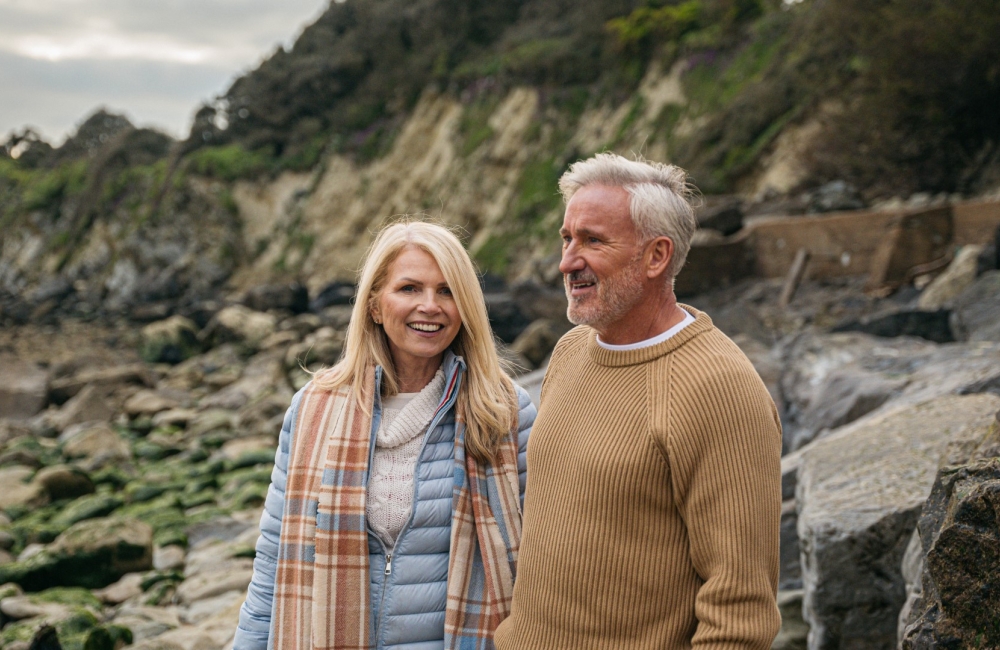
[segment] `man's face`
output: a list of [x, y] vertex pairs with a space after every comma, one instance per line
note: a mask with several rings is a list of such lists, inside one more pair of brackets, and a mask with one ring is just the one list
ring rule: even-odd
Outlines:
[[568, 203], [560, 233], [563, 239], [562, 258], [559, 268], [563, 275], [569, 305], [567, 316], [572, 323], [589, 325], [601, 331], [617, 323], [639, 303], [646, 280], [642, 264], [643, 248], [629, 214], [629, 193], [623, 188], [594, 185], [584, 187], [577, 191]]

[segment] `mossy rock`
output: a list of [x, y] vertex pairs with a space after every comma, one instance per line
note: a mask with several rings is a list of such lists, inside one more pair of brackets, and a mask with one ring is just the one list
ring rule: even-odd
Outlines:
[[186, 509], [208, 504], [214, 504], [216, 501], [216, 490], [208, 489], [194, 493], [181, 495], [180, 499], [183, 506]]
[[187, 548], [188, 542], [188, 537], [185, 528], [187, 524], [175, 526], [165, 527], [155, 531], [153, 540], [156, 546], [163, 546], [175, 545]]
[[251, 467], [255, 467], [259, 465], [273, 465], [275, 454], [274, 449], [258, 449], [248, 451], [241, 454], [234, 460], [229, 461], [227, 470], [231, 471], [243, 468]]
[[257, 507], [263, 504], [266, 498], [268, 486], [260, 483], [246, 483], [235, 492], [226, 498], [223, 503], [233, 509], [241, 509], [253, 507]]
[[[124, 646], [131, 645], [133, 641], [133, 635], [130, 629], [120, 625], [108, 624], [96, 627], [88, 632], [82, 646], [82, 650], [118, 650]], [[64, 650], [69, 650], [69, 644], [63, 646]]]
[[169, 482], [149, 483], [137, 481], [128, 484], [125, 488], [124, 495], [127, 501], [131, 504], [142, 504], [150, 502], [156, 499], [161, 502], [163, 500], [158, 498], [169, 492], [178, 491], [183, 490], [186, 486], [186, 482]]
[[110, 494], [95, 494], [75, 500], [53, 519], [52, 523], [56, 525], [63, 525], [67, 527], [84, 520], [107, 516], [122, 506], [124, 502], [120, 497]]
[[109, 465], [92, 474], [91, 478], [96, 486], [102, 486], [107, 485], [111, 486], [115, 489], [122, 489], [132, 480], [123, 470], [118, 467], [113, 465]]
[[200, 353], [201, 345], [197, 336], [198, 328], [194, 322], [184, 316], [176, 315], [167, 319], [149, 324], [141, 332], [142, 339], [141, 356], [150, 363], [157, 363], [162, 362], [176, 364]]
[[[84, 646], [88, 633], [98, 625], [98, 621], [95, 615], [87, 609], [80, 608], [69, 616], [52, 622], [63, 650], [84, 650]], [[37, 618], [8, 623], [0, 633], [0, 646], [5, 648], [16, 642], [30, 642], [41, 626], [45, 623]]]
[[266, 485], [270, 484], [272, 468], [259, 466], [248, 468], [240, 469], [220, 475], [218, 479], [224, 494], [230, 494], [234, 493], [247, 483], [254, 483]]
[[130, 572], [147, 570], [152, 567], [152, 528], [146, 523], [132, 519], [118, 519], [100, 518], [79, 522], [68, 529], [52, 544], [41, 552], [23, 561], [0, 565], [0, 584], [12, 581], [28, 591], [38, 591], [57, 586], [77, 586], [91, 589], [104, 587]]

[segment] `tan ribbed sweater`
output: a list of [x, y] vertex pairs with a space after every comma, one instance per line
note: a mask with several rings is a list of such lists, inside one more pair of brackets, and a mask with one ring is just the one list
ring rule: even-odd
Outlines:
[[541, 404], [529, 444], [523, 534], [511, 615], [495, 632], [497, 650], [533, 650], [734, 648], [767, 650], [781, 625], [776, 598], [779, 550], [781, 432], [776, 410], [761, 380], [737, 346], [713, 326], [707, 315], [684, 305], [697, 320], [661, 344], [639, 350], [611, 351], [598, 346], [594, 330], [579, 326], [564, 336], [555, 350], [543, 386]]

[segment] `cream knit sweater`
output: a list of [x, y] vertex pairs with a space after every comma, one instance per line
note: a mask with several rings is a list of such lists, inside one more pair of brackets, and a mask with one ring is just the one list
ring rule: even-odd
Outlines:
[[366, 514], [369, 525], [389, 550], [393, 547], [400, 532], [409, 519], [412, 506], [414, 473], [426, 430], [440, 401], [444, 387], [444, 375], [439, 369], [429, 383], [418, 394], [406, 394], [384, 399], [381, 418], [376, 437], [376, 444], [367, 491]]
[[740, 349], [714, 326], [707, 315], [685, 306], [696, 320], [665, 342], [638, 350], [614, 351], [599, 347], [594, 330], [580, 326], [564, 336], [553, 353], [526, 457], [530, 472], [524, 504], [523, 532], [511, 614], [495, 632], [497, 650], [601, 650], [768, 649], [781, 623], [776, 604], [781, 497], [780, 478], [781, 435], [776, 410], [762, 382]]

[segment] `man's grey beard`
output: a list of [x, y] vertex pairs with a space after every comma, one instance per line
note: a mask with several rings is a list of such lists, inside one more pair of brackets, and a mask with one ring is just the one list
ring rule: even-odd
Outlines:
[[[639, 303], [642, 297], [642, 272], [640, 255], [633, 259], [621, 270], [599, 282], [594, 274], [589, 271], [582, 271], [564, 275], [564, 283], [568, 300], [567, 316], [570, 322], [577, 325], [588, 325], [599, 330], [617, 322]], [[575, 299], [571, 296], [569, 282], [576, 281], [596, 282], [597, 291], [595, 295], [583, 300]]]

